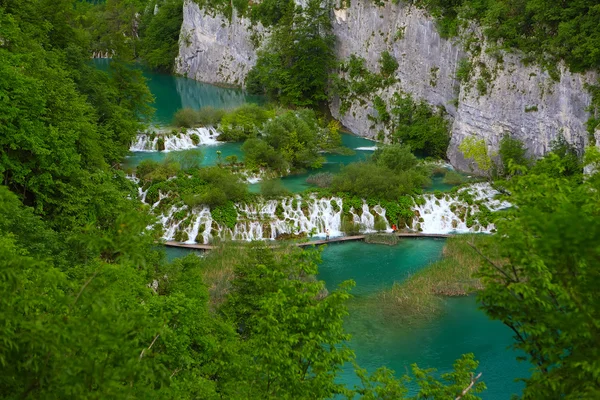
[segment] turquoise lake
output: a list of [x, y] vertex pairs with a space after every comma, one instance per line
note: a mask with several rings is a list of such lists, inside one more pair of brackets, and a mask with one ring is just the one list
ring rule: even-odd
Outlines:
[[[480, 396], [487, 400], [508, 400], [513, 393], [520, 393], [523, 385], [513, 380], [528, 376], [528, 365], [516, 361], [516, 353], [508, 348], [513, 341], [510, 330], [499, 322], [490, 320], [478, 307], [474, 297], [447, 298], [442, 316], [400, 328], [391, 328], [390, 324], [364, 313], [350, 314], [347, 327], [353, 338], [350, 344], [355, 351], [359, 365], [371, 371], [384, 365], [402, 375], [413, 362], [424, 368], [436, 368], [441, 373], [448, 371], [455, 360], [465, 353], [473, 352], [480, 363], [479, 370], [489, 389]], [[352, 279], [357, 283], [352, 292], [356, 299], [390, 287], [395, 281], [399, 282], [441, 257], [444, 241], [428, 239], [416, 240], [402, 240], [397, 246], [374, 245], [357, 242], [334, 245], [325, 248], [322, 254], [323, 261], [318, 277], [332, 290], [343, 281]], [[145, 72], [152, 92], [156, 99], [155, 123], [163, 125], [170, 123], [173, 113], [181, 107], [198, 108], [209, 105], [214, 107], [231, 108], [247, 102], [261, 103], [265, 99], [245, 94], [242, 90], [220, 88], [181, 77]], [[317, 172], [338, 172], [342, 165], [368, 157], [373, 151], [357, 150], [353, 156], [329, 155], [322, 169], [283, 178], [282, 182], [290, 191], [297, 192], [307, 189], [306, 177]], [[204, 154], [203, 165], [214, 165], [218, 162], [217, 150], [223, 159], [231, 154], [243, 159], [239, 143], [225, 143], [202, 147]], [[150, 153], [133, 153], [124, 161], [125, 167], [133, 167], [144, 159], [162, 160], [167, 153], [154, 152]], [[342, 134], [343, 144], [352, 149], [375, 146], [374, 142], [349, 134]], [[359, 381], [349, 366], [340, 375], [341, 382], [352, 386]], [[188, 254], [190, 250], [167, 248], [167, 256], [171, 259]], [[434, 178], [432, 189], [447, 190], [452, 186], [443, 184], [441, 178]], [[251, 190], [258, 191], [259, 184], [251, 185]]]
[[[371, 372], [384, 365], [402, 375], [409, 369], [411, 364], [416, 363], [422, 368], [435, 368], [440, 373], [449, 372], [455, 360], [465, 353], [474, 353], [479, 365], [478, 372], [482, 372], [482, 378], [488, 389], [480, 395], [484, 400], [509, 400], [512, 394], [520, 394], [524, 384], [515, 380], [529, 375], [527, 364], [516, 360], [518, 354], [508, 347], [513, 343], [512, 332], [500, 322], [489, 319], [479, 308], [474, 296], [446, 299], [442, 314], [435, 318], [399, 327], [368, 313], [353, 312], [348, 318], [346, 330], [353, 335], [349, 346], [355, 351], [357, 364]], [[333, 244], [324, 248], [318, 278], [325, 282], [328, 290], [334, 290], [341, 282], [352, 279], [357, 283], [352, 292], [355, 301], [365, 296], [390, 287], [395, 282], [401, 282], [430, 263], [441, 258], [444, 240], [426, 239], [404, 239], [395, 246], [378, 245], [356, 242]], [[351, 366], [347, 364], [339, 376], [341, 382], [351, 387], [360, 383]], [[171, 259], [188, 254], [190, 250], [167, 248], [167, 256]]]

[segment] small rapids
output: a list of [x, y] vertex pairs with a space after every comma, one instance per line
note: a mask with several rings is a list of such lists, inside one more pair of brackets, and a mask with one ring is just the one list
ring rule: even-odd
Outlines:
[[[234, 226], [227, 227], [215, 221], [209, 208], [200, 206], [190, 209], [184, 204], [175, 204], [159, 214], [160, 204], [164, 199], [169, 199], [169, 193], [159, 193], [159, 200], [150, 207], [158, 214], [159, 222], [163, 229], [163, 238], [168, 241], [209, 244], [215, 238], [247, 241], [260, 240], [274, 240], [280, 237], [307, 237], [324, 238], [328, 235], [334, 237], [345, 235], [342, 222], [345, 218], [350, 221], [354, 232], [368, 233], [380, 231], [391, 232], [391, 226], [397, 222], [388, 220], [385, 209], [379, 205], [369, 206], [365, 201], [359, 209], [350, 208], [344, 211], [343, 199], [338, 197], [319, 198], [314, 195], [306, 197], [296, 196], [273, 200], [262, 200], [252, 204], [236, 204], [237, 219]], [[461, 189], [454, 195], [446, 194], [441, 195], [428, 194], [418, 197], [411, 208], [414, 214], [413, 220], [398, 228], [422, 233], [437, 234], [474, 232], [491, 233], [495, 228], [494, 224], [488, 221], [481, 209], [491, 212], [510, 207], [510, 203], [493, 198], [499, 193], [487, 183], [477, 183]]]
[[[130, 151], [135, 152], [152, 152], [163, 151], [167, 152], [172, 151], [192, 149], [202, 145], [210, 145], [219, 144], [217, 139], [220, 133], [214, 127], [202, 127], [200, 128], [187, 129], [186, 133], [167, 133], [163, 132], [157, 133], [144, 133], [138, 134], [135, 140], [130, 147]], [[162, 139], [162, 148], [159, 144]]]

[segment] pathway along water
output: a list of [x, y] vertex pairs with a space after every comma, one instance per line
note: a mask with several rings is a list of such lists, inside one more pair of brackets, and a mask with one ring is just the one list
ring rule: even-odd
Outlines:
[[[380, 366], [386, 366], [402, 374], [409, 365], [415, 362], [424, 368], [436, 368], [441, 372], [447, 371], [454, 360], [464, 353], [475, 352], [488, 389], [482, 396], [486, 400], [509, 400], [511, 393], [519, 393], [523, 385], [514, 382], [514, 378], [528, 376], [528, 366], [515, 362], [515, 353], [507, 348], [512, 342], [510, 331], [499, 322], [489, 320], [485, 314], [478, 309], [474, 297], [447, 299], [444, 315], [438, 318], [401, 329], [390, 329], [389, 324], [375, 319], [367, 313], [354, 313], [349, 317], [348, 328], [355, 336], [350, 345], [355, 349], [359, 364], [371, 371]], [[319, 276], [331, 290], [344, 280], [353, 279], [357, 284], [353, 292], [357, 298], [391, 286], [394, 281], [400, 281], [440, 257], [444, 241], [429, 239], [403, 240], [396, 246], [373, 245], [358, 242], [338, 245], [325, 248]], [[216, 107], [231, 108], [247, 102], [262, 102], [261, 98], [247, 96], [243, 91], [216, 87], [180, 77], [144, 71], [156, 101], [156, 123], [169, 124], [176, 109], [184, 107], [198, 108], [209, 105]], [[221, 151], [221, 158], [234, 154], [241, 158], [240, 144], [227, 143], [204, 148], [204, 165], [214, 165], [217, 161], [217, 150]], [[336, 172], [343, 164], [363, 158], [373, 150], [358, 150], [355, 156], [330, 156], [322, 171]], [[283, 178], [284, 185], [293, 191], [300, 191], [306, 188], [306, 175]], [[343, 135], [344, 145], [354, 149], [373, 146], [373, 142], [351, 135]], [[135, 165], [143, 159], [161, 160], [165, 153], [134, 153], [126, 162], [130, 165]], [[346, 368], [341, 375], [342, 381], [350, 386], [358, 381], [350, 368]], [[167, 255], [170, 259], [188, 254], [191, 250], [168, 248]], [[97, 66], [107, 68], [107, 60], [95, 60]], [[438, 181], [436, 187], [441, 190], [446, 188]]]

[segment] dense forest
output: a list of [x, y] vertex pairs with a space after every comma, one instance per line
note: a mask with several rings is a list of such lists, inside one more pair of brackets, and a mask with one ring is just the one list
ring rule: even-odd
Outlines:
[[[0, 395], [4, 398], [153, 398], [252, 399], [257, 398], [477, 399], [485, 389], [485, 377], [478, 379], [476, 353], [458, 358], [451, 372], [443, 374], [414, 365], [402, 378], [383, 367], [370, 374], [356, 363], [344, 325], [353, 282], [345, 282], [330, 292], [316, 277], [320, 260], [319, 249], [302, 250], [284, 243], [274, 249], [261, 242], [235, 246], [224, 242], [204, 258], [191, 255], [169, 262], [159, 242], [160, 232], [149, 228], [155, 220], [120, 166], [134, 137], [150, 123], [153, 99], [135, 60], [162, 71], [172, 71], [182, 15], [181, 0], [164, 0], [154, 13], [156, 2], [144, 0], [98, 1], [0, 0], [0, 344]], [[600, 306], [596, 291], [600, 278], [600, 174], [583, 174], [584, 165], [597, 170], [600, 157], [592, 148], [581, 158], [561, 140], [540, 160], [528, 160], [521, 145], [505, 139], [499, 166], [475, 143], [465, 143], [463, 150], [510, 198], [513, 207], [497, 220], [498, 232], [485, 244], [474, 240], [466, 247], [477, 256], [478, 276], [484, 286], [477, 294], [485, 313], [510, 327], [525, 358], [532, 364], [532, 374], [525, 379], [524, 399], [593, 399], [600, 396]], [[230, 13], [233, 6], [276, 30], [248, 79], [248, 86], [295, 110], [245, 108], [217, 117], [231, 139], [243, 140], [249, 163], [280, 171], [315, 167], [322, 163], [321, 152], [339, 147], [338, 126], [326, 123], [317, 110], [326, 101], [330, 71], [335, 67], [327, 8], [312, 0], [302, 9], [295, 9], [290, 2], [268, 0], [253, 8], [245, 1], [210, 2], [213, 8]], [[574, 70], [597, 68], [599, 60], [598, 5], [591, 2], [491, 1], [423, 2], [450, 32], [463, 17], [479, 20], [500, 43], [537, 54], [565, 59]], [[349, 166], [333, 179], [328, 191], [397, 202], [429, 177], [405, 143], [432, 156], [443, 156], [448, 137], [441, 116], [411, 99], [399, 97], [389, 118], [397, 122], [396, 144], [382, 149], [366, 162]], [[162, 164], [145, 163], [136, 169], [144, 184], [179, 187], [190, 203], [226, 206], [247, 194], [222, 166], [206, 168], [173, 158]], [[361, 384], [351, 388], [338, 383], [338, 374], [346, 363], [353, 363]], [[108, 73], [96, 69], [89, 61], [94, 52], [110, 53], [112, 59]], [[439, 128], [425, 138], [430, 126]], [[386, 78], [385, 59], [380, 76]]]

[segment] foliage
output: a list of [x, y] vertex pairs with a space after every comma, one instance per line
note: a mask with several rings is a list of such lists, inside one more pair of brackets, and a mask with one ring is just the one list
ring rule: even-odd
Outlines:
[[502, 171], [504, 175], [511, 175], [515, 173], [515, 167], [529, 167], [530, 161], [526, 155], [526, 149], [520, 140], [511, 138], [509, 135], [505, 135], [500, 142], [500, 146], [499, 153], [502, 164]]
[[218, 129], [221, 133], [218, 140], [229, 141], [242, 141], [256, 136], [261, 128], [267, 121], [275, 116], [275, 111], [253, 104], [244, 104], [222, 116]]
[[293, 2], [285, 2], [285, 8], [281, 10], [282, 15], [278, 16], [279, 22], [274, 28], [268, 42], [262, 50], [258, 52], [258, 58], [256, 64], [247, 75], [246, 86], [250, 93], [265, 94], [285, 105], [305, 107], [316, 107], [326, 102], [328, 97], [326, 92], [330, 70], [334, 67], [335, 57], [333, 50], [334, 43], [328, 3], [323, 4], [318, 0], [309, 0], [304, 7], [295, 7]]
[[[0, 14], [0, 34], [4, 44], [0, 48], [0, 169], [3, 183], [20, 196], [24, 203], [35, 207], [37, 213], [53, 221], [58, 226], [82, 225], [86, 219], [102, 214], [106, 217], [116, 215], [97, 199], [97, 193], [110, 185], [109, 180], [116, 172], [109, 167], [121, 160], [133, 138], [142, 127], [138, 119], [150, 116], [147, 104], [151, 98], [140, 72], [128, 68], [116, 59], [110, 66], [110, 75], [94, 69], [89, 65], [88, 42], [79, 27], [70, 24], [78, 19], [77, 10], [65, 2], [50, 9], [32, 0], [23, 2], [4, 1]], [[96, 204], [98, 214], [85, 210], [85, 204]]]
[[459, 185], [465, 182], [465, 177], [459, 173], [454, 170], [447, 170], [444, 175], [443, 182], [443, 183], [451, 185]]
[[345, 192], [362, 198], [369, 199], [397, 200], [404, 195], [413, 193], [417, 189], [427, 185], [430, 181], [426, 174], [421, 170], [416, 168], [403, 171], [398, 171], [392, 170], [382, 165], [370, 162], [358, 162], [344, 166], [339, 174], [334, 177], [331, 187], [334, 192]]
[[[197, 110], [190, 108], [179, 109], [174, 115], [173, 120], [173, 126], [189, 128], [200, 126], [217, 126], [221, 121], [226, 112], [225, 110], [215, 108], [210, 106], [206, 106]], [[234, 117], [234, 122], [237, 122]]]
[[291, 192], [286, 188], [285, 188], [280, 179], [271, 179], [269, 180], [265, 180], [261, 182], [260, 188], [260, 192], [262, 196], [268, 199], [277, 198], [291, 195]]
[[[154, 2], [149, 3], [143, 15], [139, 29], [141, 42], [139, 51], [139, 55], [151, 68], [168, 72], [172, 71], [174, 67], [174, 63], [179, 51], [179, 36], [183, 19], [183, 0], [166, 0], [159, 3]], [[154, 15], [154, 7], [153, 3], [157, 5], [158, 12]]]
[[178, 164], [182, 171], [187, 171], [200, 168], [204, 157], [204, 155], [201, 149], [190, 149], [174, 152], [169, 153], [165, 159], [164, 164], [168, 165], [171, 164]]
[[440, 108], [437, 112], [423, 101], [419, 102], [414, 101], [411, 95], [402, 95], [395, 93], [392, 100], [390, 113], [393, 128], [392, 133], [392, 142], [399, 142], [408, 145], [414, 151], [419, 152], [426, 156], [430, 156], [438, 158], [445, 158], [447, 149], [450, 141], [449, 127], [449, 123], [444, 113]]
[[233, 202], [228, 200], [225, 204], [216, 206], [211, 208], [211, 215], [214, 221], [233, 230], [237, 221], [237, 211]]
[[[404, 195], [411, 194], [430, 184], [429, 170], [418, 162], [417, 158], [411, 153], [409, 147], [396, 144], [378, 148], [369, 161], [352, 163], [343, 167], [339, 174], [334, 177], [331, 184], [331, 190], [335, 193], [345, 193], [365, 199], [383, 201], [399, 201]], [[396, 221], [393, 215], [389, 221]], [[391, 210], [392, 215], [397, 214]]]
[[564, 59], [573, 71], [580, 72], [589, 69], [597, 69], [600, 65], [600, 34], [596, 28], [600, 17], [600, 11], [595, 0], [583, 0], [571, 2], [555, 2], [548, 0], [525, 0], [521, 1], [483, 0], [416, 0], [412, 2], [425, 7], [437, 18], [443, 34], [452, 36], [457, 34], [460, 19], [478, 21], [484, 28], [484, 32], [488, 40], [496, 42], [499, 47], [506, 49], [517, 49], [532, 57], [536, 57], [549, 67], [556, 64], [559, 59]]
[[136, 177], [140, 179], [143, 183], [150, 182], [158, 182], [165, 181], [169, 178], [176, 176], [181, 168], [178, 162], [172, 158], [170, 159], [166, 158], [164, 162], [160, 163], [149, 159], [141, 161], [136, 168]]
[[316, 186], [320, 188], [326, 188], [330, 187], [334, 178], [334, 174], [327, 172], [321, 172], [310, 176], [306, 179], [306, 183]]
[[[471, 159], [477, 170], [490, 177], [492, 171], [493, 163], [491, 158], [488, 154], [487, 146], [484, 139], [478, 139], [474, 136], [469, 136], [463, 140], [459, 146], [459, 149], [463, 154], [466, 159]], [[474, 170], [473, 165], [471, 165], [471, 169]]]
[[[388, 52], [384, 52], [379, 62], [380, 66], [380, 73], [371, 72], [366, 65], [366, 60], [353, 54], [346, 61], [339, 64], [339, 73], [332, 76], [331, 90], [332, 94], [337, 95], [340, 99], [340, 111], [341, 115], [345, 115], [353, 102], [357, 101], [362, 104], [373, 96], [374, 93], [381, 89], [388, 87], [396, 81], [393, 75], [398, 66], [397, 62]], [[378, 103], [382, 103], [381, 98]]]
[[320, 152], [330, 147], [336, 147], [340, 145], [341, 139], [336, 125], [322, 126], [322, 122], [318, 120], [314, 111], [305, 109], [294, 111], [288, 111], [265, 123], [261, 130], [260, 138], [251, 139], [245, 142], [241, 149], [244, 151], [246, 164], [252, 168], [269, 168], [281, 174], [285, 174], [290, 170], [299, 170], [311, 168], [319, 168], [324, 160]]
[[581, 176], [583, 166], [581, 161], [574, 146], [568, 143], [563, 135], [559, 135], [556, 139], [551, 142], [551, 152], [541, 159], [537, 161], [533, 168], [532, 174], [546, 174], [550, 176], [557, 177], [564, 176], [568, 177], [575, 176]]
[[388, 51], [381, 52], [380, 65], [380, 74], [385, 78], [392, 76], [397, 70], [399, 65], [397, 61]]
[[[600, 393], [597, 383], [599, 346], [595, 333], [600, 329], [596, 291], [598, 280], [597, 263], [599, 250], [597, 244], [600, 238], [600, 218], [598, 208], [600, 181], [597, 174], [580, 185], [577, 179], [554, 178], [544, 173], [513, 178], [510, 182], [511, 201], [514, 205], [507, 217], [498, 222], [498, 234], [494, 236], [494, 241], [500, 250], [500, 258], [482, 264], [481, 275], [485, 288], [478, 296], [487, 314], [509, 326], [515, 332], [516, 348], [523, 350], [534, 367], [533, 375], [526, 382], [523, 398], [596, 398]], [[482, 246], [482, 253], [489, 256], [489, 251]]]
[[[310, 278], [317, 273], [317, 263], [320, 259], [319, 252], [296, 250], [278, 256], [263, 245], [255, 245], [236, 269], [236, 279], [233, 283], [233, 291], [224, 307], [225, 314], [238, 329], [247, 346], [248, 358], [255, 361], [247, 366], [253, 378], [252, 391], [277, 398], [329, 398], [342, 390], [340, 384], [335, 382], [335, 372], [340, 371], [343, 364], [352, 359], [352, 353], [344, 343], [350, 338], [343, 332], [343, 320], [347, 313], [344, 303], [349, 297], [348, 291], [353, 282], [344, 282], [340, 288], [324, 296], [325, 284]], [[250, 392], [246, 397], [253, 397]]]

